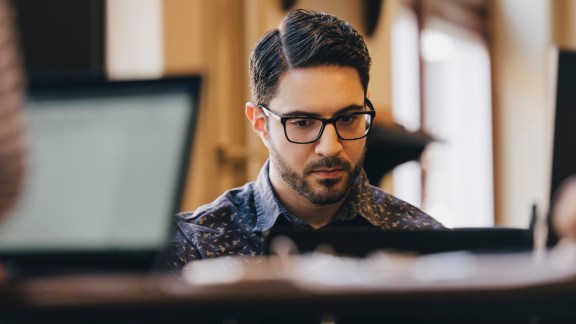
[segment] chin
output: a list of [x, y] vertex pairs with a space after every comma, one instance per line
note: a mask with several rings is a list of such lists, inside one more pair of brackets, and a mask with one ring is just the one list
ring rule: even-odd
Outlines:
[[345, 198], [348, 191], [344, 188], [342, 188], [343, 184], [340, 184], [340, 186], [333, 185], [331, 186], [327, 186], [323, 185], [321, 189], [316, 190], [311, 194], [306, 197], [311, 203], [318, 205], [327, 205], [339, 202]]

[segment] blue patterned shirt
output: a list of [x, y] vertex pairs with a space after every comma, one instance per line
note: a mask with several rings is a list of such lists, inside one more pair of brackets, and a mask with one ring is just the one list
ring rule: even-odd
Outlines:
[[[223, 256], [242, 255], [260, 255], [264, 253], [266, 233], [279, 224], [293, 226], [313, 230], [309, 225], [288, 212], [279, 200], [269, 180], [269, 162], [265, 163], [256, 181], [228, 191], [211, 203], [200, 207], [195, 212], [186, 212], [176, 215], [176, 231], [167, 253], [163, 254], [160, 262], [162, 267], [174, 270], [180, 269], [189, 261]], [[369, 184], [366, 174], [363, 170], [356, 179], [342, 206], [327, 226], [336, 226], [343, 224], [374, 227], [386, 230], [444, 229], [443, 225], [417, 208]]]

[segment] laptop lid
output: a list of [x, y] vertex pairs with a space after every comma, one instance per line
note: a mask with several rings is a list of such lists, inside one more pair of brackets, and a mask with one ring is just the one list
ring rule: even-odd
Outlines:
[[14, 212], [0, 227], [0, 260], [9, 265], [14, 273], [19, 276], [62, 272], [95, 271], [144, 270], [151, 266], [155, 254], [165, 246], [171, 231], [172, 215], [180, 210], [198, 105], [200, 79], [195, 76], [152, 80], [128, 81], [92, 81], [84, 83], [45, 83], [31, 87], [26, 104], [28, 148], [28, 167], [24, 192]]
[[376, 251], [388, 251], [424, 254], [460, 251], [468, 251], [474, 253], [490, 253], [527, 251], [532, 249], [532, 232], [527, 229], [491, 227], [477, 228], [457, 228], [449, 230], [385, 231], [375, 228], [340, 226], [311, 231], [292, 227], [284, 227], [271, 230], [266, 241], [266, 254], [274, 253], [274, 241], [279, 237], [291, 239], [299, 253], [310, 253], [318, 249], [323, 249], [327, 248], [337, 255], [364, 257]]

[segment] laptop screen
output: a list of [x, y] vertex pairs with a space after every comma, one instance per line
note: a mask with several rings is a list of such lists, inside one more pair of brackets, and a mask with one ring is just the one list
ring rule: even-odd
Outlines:
[[171, 216], [179, 210], [197, 107], [199, 84], [198, 77], [122, 82], [100, 82], [87, 85], [57, 85], [34, 88], [30, 90], [25, 109], [28, 127], [28, 166], [24, 192], [14, 212], [0, 227], [0, 254], [13, 253], [90, 252], [119, 251], [152, 251], [161, 249], [166, 243], [170, 232]]

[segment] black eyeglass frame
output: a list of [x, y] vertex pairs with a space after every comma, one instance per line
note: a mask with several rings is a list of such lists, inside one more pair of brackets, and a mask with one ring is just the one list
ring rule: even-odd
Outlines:
[[[336, 117], [326, 118], [311, 116], [300, 116], [296, 115], [280, 116], [270, 110], [270, 109], [263, 105], [258, 105], [258, 107], [262, 109], [266, 115], [272, 117], [278, 121], [283, 125], [285, 136], [289, 142], [297, 144], [308, 144], [316, 142], [322, 135], [327, 124], [332, 124], [339, 139], [348, 141], [361, 139], [367, 136], [371, 129], [376, 113], [372, 103], [368, 98], [365, 98], [365, 103], [370, 110], [366, 111], [347, 113]], [[292, 141], [287, 134], [286, 123], [292, 119], [298, 119], [300, 118], [315, 119], [323, 123], [316, 138], [310, 141], [304, 142]], [[353, 116], [356, 115], [370, 115], [370, 122], [363, 136], [352, 138], [343, 138], [338, 131], [338, 127], [336, 126], [336, 122], [343, 117]]]

